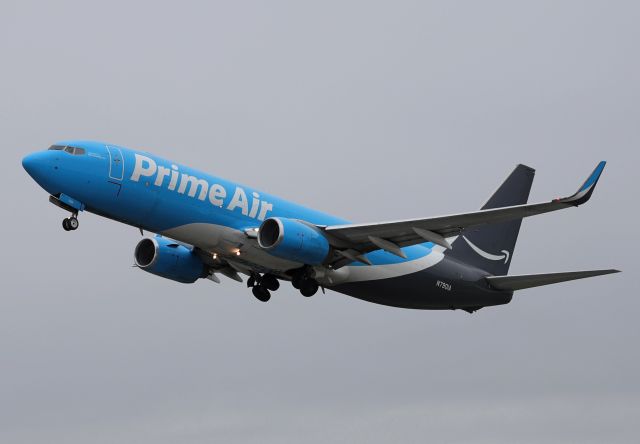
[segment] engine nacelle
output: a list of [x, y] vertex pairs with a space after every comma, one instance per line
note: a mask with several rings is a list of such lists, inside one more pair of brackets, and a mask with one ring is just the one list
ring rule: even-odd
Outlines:
[[330, 245], [327, 239], [319, 229], [297, 220], [274, 217], [265, 220], [261, 225], [258, 234], [258, 242], [261, 248], [280, 258], [310, 265], [321, 265], [329, 255]]
[[183, 283], [194, 283], [198, 278], [206, 277], [207, 273], [205, 265], [199, 257], [190, 249], [171, 240], [160, 237], [154, 238], [146, 238], [140, 241], [135, 248], [134, 259], [137, 266], [141, 269], [150, 273], [169, 279]]

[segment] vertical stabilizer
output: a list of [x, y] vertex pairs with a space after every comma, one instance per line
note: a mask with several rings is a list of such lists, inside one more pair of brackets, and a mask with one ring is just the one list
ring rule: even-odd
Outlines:
[[[453, 244], [452, 250], [447, 251], [446, 255], [484, 270], [494, 275], [506, 275], [513, 256], [515, 246], [522, 221], [522, 218], [502, 223], [484, 225], [463, 231]], [[481, 210], [520, 205], [527, 203], [534, 176], [535, 170], [527, 166], [519, 164], [483, 206]]]

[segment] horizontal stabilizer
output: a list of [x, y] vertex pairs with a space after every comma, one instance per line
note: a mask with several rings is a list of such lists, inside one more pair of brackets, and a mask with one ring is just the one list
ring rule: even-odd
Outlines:
[[592, 270], [586, 271], [564, 272], [523, 275], [499, 276], [489, 276], [485, 278], [493, 288], [500, 290], [518, 290], [568, 281], [614, 273], [618, 273], [620, 270], [610, 269], [605, 270]]

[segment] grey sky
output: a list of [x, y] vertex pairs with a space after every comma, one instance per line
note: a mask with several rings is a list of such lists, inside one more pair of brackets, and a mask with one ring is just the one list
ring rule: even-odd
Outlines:
[[[637, 442], [640, 410], [637, 266], [638, 228], [637, 192], [640, 137], [640, 62], [638, 56], [640, 8], [634, 1], [334, 2], [36, 2], [5, 0], [0, 3], [0, 131], [3, 147], [0, 179], [3, 192], [0, 318], [0, 441], [13, 443], [408, 442]], [[477, 209], [517, 162], [537, 168], [532, 201], [572, 193], [600, 159], [610, 161], [589, 205], [524, 221], [511, 273], [618, 267], [622, 274], [520, 292], [508, 306], [484, 309], [475, 314], [403, 310], [373, 305], [332, 292], [305, 299], [286, 284], [267, 304], [258, 303], [244, 286], [231, 281], [183, 286], [131, 268], [133, 249], [140, 236], [135, 229], [83, 213], [79, 232], [65, 233], [59, 224], [65, 213], [47, 203], [47, 196], [20, 168], [21, 157], [63, 138], [90, 138], [140, 148], [359, 222], [435, 215]]]

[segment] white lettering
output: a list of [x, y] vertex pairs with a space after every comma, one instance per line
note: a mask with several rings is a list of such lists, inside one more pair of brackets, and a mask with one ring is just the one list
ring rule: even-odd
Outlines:
[[188, 186], [190, 186], [190, 189], [188, 193], [188, 197], [195, 197], [199, 186], [200, 191], [198, 199], [202, 201], [206, 198], [208, 191], [209, 185], [207, 181], [203, 179], [198, 179], [197, 177], [193, 176], [183, 173], [180, 185], [178, 191], [179, 194], [184, 194]]
[[447, 291], [451, 291], [452, 289], [452, 288], [451, 284], [438, 280], [436, 283], [436, 286], [443, 289]]
[[172, 165], [171, 167], [173, 171], [172, 170], [170, 182], [168, 188], [170, 190], [175, 190], [177, 183], [179, 175], [178, 171], [178, 167], [176, 165]]
[[171, 171], [171, 170], [163, 166], [159, 166], [158, 169], [158, 173], [156, 179], [154, 183], [155, 186], [162, 186], [165, 177], [169, 175]]
[[244, 191], [241, 187], [236, 187], [234, 195], [230, 203], [227, 208], [228, 210], [232, 211], [239, 206], [243, 215], [248, 216], [248, 204], [246, 195]]
[[223, 200], [226, 196], [226, 189], [222, 185], [218, 184], [214, 184], [210, 187], [209, 194], [209, 201], [214, 205], [221, 207], [224, 202]]
[[[134, 182], [139, 182], [141, 177], [152, 178], [154, 185], [158, 187], [165, 187], [170, 191], [176, 191], [181, 194], [203, 201], [207, 200], [213, 205], [223, 209], [229, 191], [222, 184], [216, 183], [210, 185], [208, 181], [186, 173], [181, 173], [178, 166], [174, 164], [170, 168], [157, 165], [155, 160], [144, 155], [136, 153], [134, 170], [130, 179]], [[269, 212], [273, 210], [273, 204], [261, 199], [258, 192], [252, 192], [249, 200], [245, 191], [242, 187], [236, 186], [233, 196], [226, 209], [232, 211], [239, 207], [242, 215], [263, 221]], [[149, 185], [150, 181], [145, 184]]]
[[268, 211], [270, 211], [274, 208], [272, 204], [262, 200], [261, 204], [261, 208], [260, 213], [258, 217], [258, 220], [264, 220]]
[[252, 199], [251, 209], [249, 213], [249, 217], [254, 218], [255, 218], [259, 208], [260, 202], [259, 198], [260, 196], [257, 192], [253, 192], [252, 194], [253, 200]]
[[157, 166], [154, 160], [150, 158], [136, 153], [135, 156], [135, 166], [131, 177], [131, 181], [138, 182], [140, 177], [143, 176], [148, 177], [154, 175], [157, 169]]

